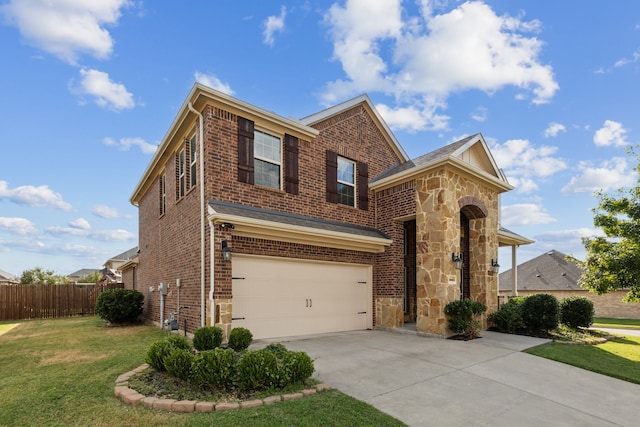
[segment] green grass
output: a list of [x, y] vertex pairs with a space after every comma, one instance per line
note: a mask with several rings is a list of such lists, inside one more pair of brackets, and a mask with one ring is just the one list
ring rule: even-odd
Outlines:
[[595, 345], [573, 345], [553, 342], [543, 346], [527, 350], [527, 353], [554, 360], [602, 374], [634, 383], [640, 384], [640, 337], [630, 337], [609, 339], [606, 343]]
[[592, 326], [595, 327], [619, 328], [628, 329], [640, 329], [640, 319], [628, 319], [606, 318], [593, 318], [594, 322]]
[[248, 425], [257, 426], [371, 426], [404, 426], [401, 422], [364, 403], [335, 390], [320, 393], [305, 398], [252, 409], [224, 412], [180, 414], [125, 405], [113, 395], [114, 380], [121, 374], [129, 371], [143, 363], [147, 347], [156, 340], [166, 337], [166, 333], [153, 326], [107, 327], [96, 317], [48, 320], [24, 321], [18, 326], [0, 336], [0, 425], [41, 426], [192, 426], [205, 425], [228, 426]]
[[14, 327], [18, 325], [19, 324], [13, 323], [14, 324], [8, 323], [4, 323], [6, 324], [0, 324], [0, 335], [10, 330]]

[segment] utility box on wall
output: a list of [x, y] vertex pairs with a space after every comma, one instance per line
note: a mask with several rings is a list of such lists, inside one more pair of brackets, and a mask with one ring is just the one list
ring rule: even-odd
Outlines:
[[168, 291], [168, 287], [167, 283], [163, 282], [161, 282], [158, 286], [158, 291], [159, 291], [161, 295], [167, 295]]

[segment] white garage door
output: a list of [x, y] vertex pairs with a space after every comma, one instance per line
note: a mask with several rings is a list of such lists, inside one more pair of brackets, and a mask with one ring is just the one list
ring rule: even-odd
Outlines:
[[256, 339], [366, 329], [371, 327], [371, 277], [371, 266], [358, 264], [336, 263], [321, 263], [287, 258], [261, 257], [234, 255], [232, 262], [233, 290], [232, 327], [242, 326], [250, 330]]

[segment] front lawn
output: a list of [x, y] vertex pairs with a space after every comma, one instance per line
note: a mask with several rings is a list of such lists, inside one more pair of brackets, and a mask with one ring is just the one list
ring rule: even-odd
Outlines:
[[315, 426], [320, 425], [339, 426], [403, 426], [404, 424], [366, 404], [335, 390], [328, 391], [300, 399], [256, 408], [225, 412], [179, 414], [125, 405], [114, 396], [113, 388], [116, 377], [142, 364], [148, 347], [151, 343], [166, 336], [166, 332], [151, 326], [107, 327], [96, 317], [24, 321], [15, 328], [0, 336], [0, 408], [0, 425], [41, 426], [188, 426], [205, 425], [228, 426], [248, 425], [257, 426]]
[[527, 353], [557, 361], [609, 376], [635, 383], [640, 384], [640, 337], [628, 336], [611, 339], [605, 343], [594, 345], [575, 345], [553, 342], [543, 346], [527, 350]]

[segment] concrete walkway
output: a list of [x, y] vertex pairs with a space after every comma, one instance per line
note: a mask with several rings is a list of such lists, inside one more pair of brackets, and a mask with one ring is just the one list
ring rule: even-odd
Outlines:
[[[541, 339], [483, 331], [481, 339], [466, 342], [376, 330], [339, 333], [278, 340], [292, 350], [305, 351], [315, 360], [316, 377], [347, 394], [366, 402], [412, 426], [638, 426], [640, 405], [640, 386], [520, 352], [548, 341]], [[261, 346], [269, 341], [262, 341], [256, 345]]]

